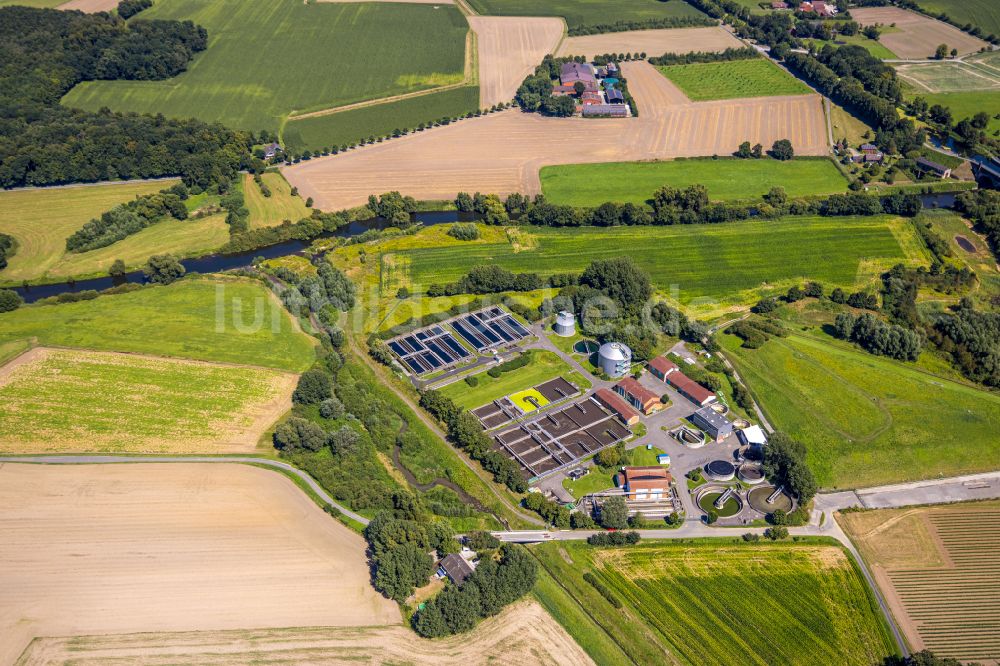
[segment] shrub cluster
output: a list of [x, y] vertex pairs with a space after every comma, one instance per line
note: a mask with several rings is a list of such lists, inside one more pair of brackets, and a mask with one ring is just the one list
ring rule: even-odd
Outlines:
[[455, 282], [447, 284], [431, 284], [427, 289], [427, 295], [433, 297], [466, 293], [477, 294], [488, 294], [512, 291], [532, 291], [542, 288], [545, 284], [541, 277], [534, 273], [514, 273], [495, 264], [475, 266], [464, 276]]
[[11, 236], [0, 232], [0, 271], [8, 266], [8, 258], [13, 256], [16, 252], [17, 246], [15, 239]]
[[487, 373], [491, 377], [496, 378], [505, 373], [517, 370], [528, 365], [532, 360], [533, 352], [526, 352], [508, 361], [499, 364], [492, 367]]
[[524, 507], [539, 514], [547, 524], [559, 529], [564, 529], [571, 526], [571, 515], [568, 509], [559, 503], [555, 501], [547, 499], [540, 492], [529, 492], [523, 501]]
[[453, 401], [437, 391], [429, 390], [421, 393], [419, 404], [446, 425], [449, 437], [456, 445], [482, 464], [483, 468], [494, 476], [495, 481], [506, 485], [515, 492], [521, 493], [527, 491], [527, 484], [521, 475], [519, 466], [508, 457], [492, 449], [492, 441], [483, 431], [479, 422], [472, 414], [458, 406]]
[[768, 439], [768, 444], [765, 448], [763, 466], [766, 476], [777, 485], [782, 485], [797, 498], [800, 504], [807, 504], [817, 493], [817, 484], [811, 470], [805, 462], [806, 452], [805, 446], [791, 438], [783, 432], [774, 432]]
[[787, 332], [779, 321], [760, 317], [752, 317], [735, 322], [727, 328], [726, 332], [739, 337], [743, 340], [742, 347], [754, 349], [759, 348], [773, 336], [782, 337], [787, 336]]
[[118, 4], [117, 9], [118, 15], [123, 19], [128, 19], [153, 5], [153, 0], [122, 0]]
[[448, 230], [447, 234], [457, 240], [468, 241], [478, 240], [480, 237], [479, 227], [473, 223], [456, 223]]
[[891, 357], [900, 360], [916, 361], [919, 356], [923, 342], [920, 336], [917, 332], [895, 324], [889, 324], [870, 313], [864, 313], [859, 316], [844, 312], [837, 315], [834, 326], [837, 337], [856, 343], [872, 354]]
[[613, 532], [599, 532], [588, 537], [587, 544], [594, 546], [612, 546], [633, 545], [639, 542], [641, 538], [640, 533], [636, 531], [630, 531], [626, 532], [618, 531]]
[[67, 251], [79, 253], [107, 246], [125, 238], [165, 219], [168, 215], [179, 220], [187, 219], [188, 214], [184, 202], [188, 195], [186, 186], [182, 184], [153, 194], [139, 196], [132, 201], [117, 206], [105, 212], [98, 218], [88, 222], [66, 239]]

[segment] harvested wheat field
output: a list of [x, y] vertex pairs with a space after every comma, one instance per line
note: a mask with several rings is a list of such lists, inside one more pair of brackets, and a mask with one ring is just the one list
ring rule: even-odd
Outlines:
[[33, 638], [105, 634], [266, 629], [275, 627], [362, 626], [400, 624], [398, 605], [379, 596], [370, 585], [363, 539], [322, 511], [290, 481], [276, 472], [238, 464], [143, 463], [110, 465], [34, 465], [3, 463], [0, 467], [0, 614], [0, 665], [12, 664]]
[[837, 515], [838, 519], [871, 567], [873, 574], [910, 646], [915, 650], [928, 649], [940, 656], [992, 665], [1000, 662], [1000, 501], [988, 501], [932, 507], [887, 509]]
[[560, 46], [558, 56], [581, 55], [589, 58], [608, 53], [645, 53], [649, 56], [658, 56], [668, 53], [684, 54], [694, 51], [709, 52], [721, 52], [728, 48], [739, 48], [745, 46], [729, 32], [719, 27], [701, 27], [695, 28], [661, 29], [606, 33], [566, 38]]
[[57, 9], [66, 10], [78, 10], [88, 13], [92, 13], [104, 11], [110, 11], [114, 9], [118, 6], [119, 0], [70, 0], [70, 1], [58, 6]]
[[956, 48], [961, 55], [978, 51], [989, 44], [946, 23], [910, 11], [895, 7], [865, 7], [851, 9], [852, 18], [862, 25], [871, 25], [877, 23], [888, 26], [894, 23], [898, 31], [882, 33], [878, 40], [902, 59], [912, 59], [929, 58], [933, 56], [938, 45], [945, 44], [949, 50]]
[[76, 666], [95, 666], [113, 661], [117, 663], [140, 663], [150, 666], [179, 665], [233, 666], [251, 663], [309, 664], [360, 663], [375, 665], [407, 663], [464, 666], [468, 664], [498, 663], [515, 665], [582, 665], [594, 663], [540, 605], [533, 601], [522, 601], [508, 608], [499, 615], [485, 621], [469, 634], [430, 641], [418, 638], [405, 627], [375, 627], [355, 629], [320, 628], [226, 632], [202, 632], [37, 639], [21, 658], [20, 666], [51, 666], [57, 664], [72, 664]]
[[797, 155], [824, 155], [828, 153], [824, 112], [818, 94], [692, 103], [647, 62], [624, 62], [624, 71], [640, 111], [639, 118], [617, 119], [549, 118], [512, 110], [460, 122], [330, 157], [310, 160], [282, 170], [288, 181], [299, 188], [302, 197], [314, 197], [317, 207], [328, 210], [362, 205], [371, 193], [396, 190], [419, 199], [451, 199], [460, 191], [479, 191], [504, 195], [514, 192], [533, 194], [540, 193], [539, 169], [545, 165], [657, 159], [729, 154], [744, 140], [770, 146], [776, 139], [790, 138]]
[[237, 453], [253, 451], [262, 434], [291, 408], [291, 397], [298, 375], [273, 369], [121, 353], [41, 348], [34, 348], [0, 368], [0, 453], [128, 452], [133, 453]]
[[492, 17], [470, 16], [466, 18], [477, 36], [480, 92], [480, 106], [484, 108], [512, 100], [520, 84], [534, 69], [545, 55], [553, 52], [564, 32], [564, 21], [559, 18], [509, 17]]

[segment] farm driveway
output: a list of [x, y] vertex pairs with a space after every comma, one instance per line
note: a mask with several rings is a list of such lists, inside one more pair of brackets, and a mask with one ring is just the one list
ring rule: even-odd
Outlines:
[[477, 35], [480, 91], [480, 107], [485, 108], [511, 101], [523, 80], [530, 74], [545, 55], [553, 52], [564, 32], [564, 22], [561, 18], [495, 17], [468, 16], [467, 20]]
[[851, 9], [852, 18], [862, 25], [871, 25], [877, 23], [884, 25], [895, 24], [899, 31], [880, 34], [879, 41], [901, 58], [929, 58], [933, 56], [938, 45], [946, 44], [949, 50], [955, 47], [960, 54], [972, 53], [990, 45], [986, 42], [967, 34], [949, 24], [898, 7], [865, 7]]
[[504, 195], [516, 192], [535, 195], [541, 191], [538, 172], [544, 165], [656, 159], [729, 154], [744, 140], [769, 145], [781, 137], [790, 139], [798, 155], [826, 155], [829, 149], [821, 97], [813, 95], [727, 100], [693, 103], [646, 62], [626, 62], [623, 69], [639, 108], [639, 118], [617, 119], [549, 118], [512, 110], [463, 121], [329, 157], [311, 160], [283, 169], [286, 178], [321, 209], [330, 210], [362, 205], [371, 193], [396, 190], [419, 199], [453, 199], [459, 191], [479, 191]]
[[722, 27], [703, 27], [695, 28], [661, 29], [605, 33], [566, 38], [558, 50], [558, 56], [581, 55], [591, 58], [607, 53], [647, 53], [649, 57], [662, 55], [666, 53], [719, 52], [729, 48], [740, 48], [745, 45]]
[[112, 633], [247, 629], [276, 627], [393, 625], [401, 623], [399, 608], [371, 588], [362, 538], [324, 513], [289, 480], [265, 470], [238, 464], [23, 465], [3, 463], [0, 472], [0, 590], [0, 664], [11, 664], [33, 637]]

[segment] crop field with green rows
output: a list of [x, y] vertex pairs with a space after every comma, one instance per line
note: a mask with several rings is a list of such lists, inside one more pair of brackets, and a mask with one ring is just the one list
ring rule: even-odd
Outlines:
[[[747, 544], [705, 540], [694, 545], [649, 541], [627, 548], [595, 548], [579, 543], [548, 543], [534, 551], [549, 573], [563, 584], [580, 605], [638, 663], [668, 663], [708, 665], [778, 665], [831, 663], [865, 666], [878, 663], [896, 650], [873, 597], [856, 566], [838, 546], [818, 543]], [[622, 604], [629, 621], [582, 575], [588, 571]]]
[[663, 66], [657, 67], [660, 72], [678, 86], [690, 100], [697, 101], [787, 95], [809, 94], [811, 90], [803, 83], [766, 59], [756, 58], [731, 62], [703, 63]]
[[172, 117], [195, 117], [245, 129], [278, 131], [283, 119], [290, 115], [456, 83], [463, 81], [467, 22], [453, 5], [377, 3], [304, 3], [300, 0], [161, 0], [138, 18], [192, 20], [208, 29], [209, 49], [196, 55], [187, 72], [166, 81], [92, 81], [77, 86], [62, 100], [65, 105], [93, 110], [106, 106], [114, 110], [159, 113]]
[[432, 284], [454, 281], [478, 264], [497, 264], [516, 272], [533, 272], [543, 275], [580, 271], [595, 259], [629, 255], [650, 274], [655, 286], [663, 292], [674, 292], [682, 304], [705, 298], [728, 303], [743, 302], [761, 290], [794, 280], [813, 279], [832, 285], [847, 287], [875, 278], [879, 272], [911, 257], [923, 258], [909, 223], [895, 218], [880, 216], [865, 218], [789, 218], [782, 220], [725, 224], [603, 228], [587, 227], [570, 229], [524, 228], [520, 243], [457, 244], [411, 249], [385, 254], [382, 258], [383, 270], [391, 272], [393, 290], [404, 284], [417, 291]]

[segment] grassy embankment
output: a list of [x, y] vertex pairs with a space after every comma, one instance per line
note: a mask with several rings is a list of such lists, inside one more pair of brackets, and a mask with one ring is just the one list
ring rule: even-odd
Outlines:
[[278, 131], [288, 116], [461, 82], [464, 76], [467, 23], [456, 7], [449, 5], [370, 3], [303, 3], [299, 0], [223, 0], [206, 4], [197, 0], [175, 0], [159, 3], [142, 13], [141, 18], [191, 20], [209, 30], [209, 48], [197, 56], [187, 71], [167, 81], [98, 81], [82, 83], [67, 94], [63, 104], [93, 110], [106, 106], [121, 111], [160, 113], [172, 117], [195, 117], [245, 129]]
[[783, 187], [790, 198], [847, 192], [848, 182], [832, 162], [825, 158], [812, 159], [802, 158], [785, 161], [770, 159], [712, 159], [708, 158], [647, 162], [625, 162], [542, 167], [540, 176], [543, 192], [547, 200], [558, 204], [578, 206], [597, 206], [607, 201], [642, 203], [650, 200], [654, 191], [664, 184], [678, 189], [701, 183], [707, 188], [711, 200], [728, 201], [758, 199], [773, 187]]
[[807, 445], [810, 465], [825, 488], [853, 488], [996, 469], [1000, 466], [1000, 452], [982, 444], [993, 439], [1000, 428], [1000, 396], [956, 381], [954, 372], [926, 351], [918, 363], [904, 363], [871, 354], [830, 337], [820, 329], [811, 328], [805, 333], [794, 331], [786, 338], [773, 338], [757, 350], [743, 349], [738, 338], [723, 334], [719, 340], [773, 425]]
[[808, 94], [812, 92], [806, 85], [766, 59], [756, 58], [729, 62], [703, 63], [661, 66], [656, 68], [681, 89], [691, 101], [700, 101], [754, 97]]
[[402, 285], [417, 293], [431, 284], [453, 281], [478, 264], [497, 264], [516, 272], [535, 272], [543, 275], [582, 271], [592, 260], [628, 254], [651, 275], [655, 288], [669, 294], [676, 285], [676, 299], [704, 315], [725, 312], [728, 308], [753, 302], [762, 294], [775, 293], [808, 278], [850, 289], [868, 284], [895, 263], [925, 263], [926, 255], [908, 220], [883, 216], [864, 218], [790, 218], [772, 221], [749, 221], [730, 224], [568, 229], [521, 228], [504, 238], [493, 228], [489, 240], [466, 243], [451, 240], [442, 233], [418, 242], [424, 232], [408, 239], [412, 242], [368, 247], [366, 265], [372, 263], [376, 247], [381, 254], [382, 293], [387, 299]]
[[528, 365], [495, 378], [483, 373], [476, 375], [477, 386], [470, 386], [462, 379], [443, 388], [441, 392], [461, 406], [467, 408], [475, 408], [514, 392], [529, 388], [556, 377], [563, 377], [581, 389], [588, 389], [592, 383], [573, 370], [553, 352], [542, 350], [534, 350], [527, 352], [532, 356]]
[[613, 12], [609, 12], [607, 3], [601, 0], [469, 0], [469, 4], [479, 13], [485, 15], [514, 16], [563, 16], [570, 28], [585, 25], [612, 23], [618, 21], [637, 21], [678, 16], [704, 17], [704, 14], [689, 4], [682, 2], [662, 2], [658, 0], [623, 0], [615, 4]]
[[[609, 640], [624, 650], [635, 663], [712, 664], [799, 664], [828, 663], [870, 665], [895, 652], [892, 639], [875, 602], [856, 566], [839, 546], [826, 541], [746, 544], [716, 539], [681, 543], [646, 541], [631, 548], [594, 548], [578, 542], [547, 543], [531, 549], [556, 584], [543, 575], [536, 595], [565, 626], [586, 616], [587, 638], [609, 663], [622, 663]], [[618, 610], [582, 575], [589, 571], [624, 608]]]
[[39, 345], [54, 345], [108, 351], [130, 352], [207, 361], [246, 364], [300, 372], [310, 366], [315, 357], [313, 340], [300, 332], [282, 306], [258, 282], [236, 279], [187, 279], [167, 287], [149, 287], [129, 293], [102, 297], [92, 300], [66, 304], [25, 306], [13, 312], [0, 314], [0, 344], [16, 340], [35, 339]]

